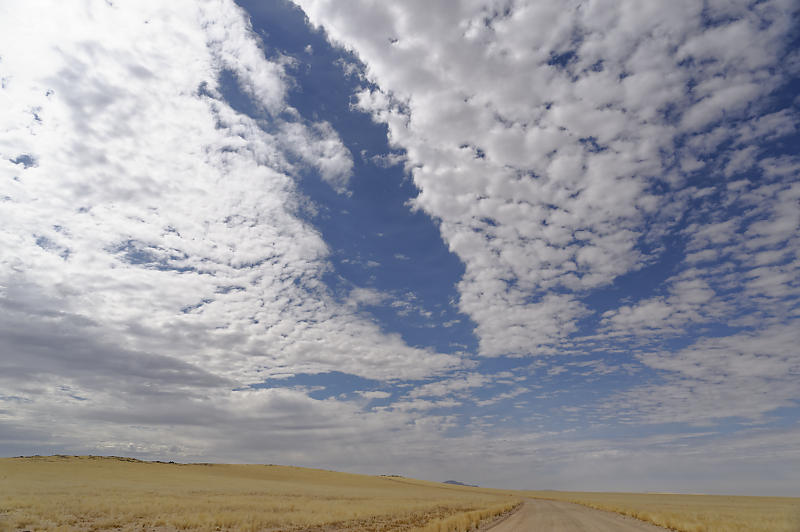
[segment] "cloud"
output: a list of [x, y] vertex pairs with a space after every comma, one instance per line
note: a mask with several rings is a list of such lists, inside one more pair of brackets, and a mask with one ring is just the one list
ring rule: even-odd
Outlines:
[[390, 393], [382, 391], [358, 391], [357, 393], [363, 397], [371, 400], [374, 399], [386, 399], [392, 396]]
[[675, 353], [654, 352], [640, 355], [639, 359], [647, 366], [666, 373], [666, 383], [637, 386], [619, 395], [618, 401], [613, 401], [608, 405], [617, 412], [647, 423], [667, 423], [684, 422], [696, 424], [706, 424], [725, 418], [744, 418], [762, 422], [767, 414], [779, 408], [795, 406], [797, 397], [796, 382], [800, 369], [800, 355], [796, 347], [800, 338], [795, 323], [787, 326], [774, 326], [759, 333], [741, 333], [725, 337], [703, 339]]
[[[704, 11], [696, 3], [650, 3], [645, 10], [637, 3], [574, 2], [554, 8], [543, 2], [488, 5], [477, 3], [432, 7], [414, 3], [392, 6], [363, 2], [356, 7], [323, 0], [297, 0], [312, 22], [323, 27], [332, 40], [354, 51], [365, 62], [367, 78], [374, 83], [357, 94], [359, 107], [389, 126], [390, 142], [407, 153], [406, 166], [420, 192], [413, 204], [439, 221], [443, 238], [464, 263], [466, 271], [459, 285], [460, 309], [476, 321], [482, 356], [521, 355], [546, 351], [578, 332], [577, 323], [593, 311], [582, 301], [587, 293], [656, 261], [663, 249], [652, 245], [678, 222], [689, 205], [680, 195], [658, 194], [657, 189], [680, 189], [686, 182], [665, 153], [676, 152], [690, 172], [702, 167], [690, 150], [681, 148], [678, 140], [690, 134], [695, 144], [717, 127], [715, 144], [762, 129], [752, 107], [785, 81], [777, 65], [792, 21], [790, 1], [767, 2], [751, 9], [735, 5], [715, 5]], [[727, 169], [729, 175], [751, 168], [759, 156], [751, 149], [732, 152]], [[779, 120], [791, 111], [783, 110], [771, 120]]]
[[366, 305], [377, 305], [386, 300], [389, 296], [386, 294], [372, 288], [356, 287], [350, 291], [348, 298], [348, 303], [353, 306]]
[[281, 142], [310, 166], [319, 170], [321, 178], [328, 183], [339, 193], [346, 193], [349, 180], [352, 176], [353, 166], [352, 155], [342, 143], [337, 134], [328, 122], [317, 122], [311, 128], [299, 123], [285, 123], [281, 125], [280, 134]]
[[454, 393], [458, 394], [474, 388], [478, 388], [490, 383], [492, 379], [485, 375], [478, 373], [472, 373], [460, 377], [456, 377], [425, 384], [414, 389], [409, 392], [408, 396], [413, 398], [426, 397], [437, 397], [449, 395]]
[[656, 297], [641, 301], [633, 306], [626, 306], [604, 313], [602, 322], [612, 335], [627, 334], [642, 336], [686, 333], [687, 326], [709, 321], [725, 313], [725, 304], [713, 301], [718, 296], [705, 279], [688, 277], [668, 280], [666, 284], [670, 287], [670, 295], [666, 297]]
[[[390, 5], [364, 1], [344, 6], [329, 0], [294, 0], [332, 41], [352, 51], [363, 61], [367, 82], [355, 93], [357, 107], [386, 125], [393, 150], [406, 153], [405, 168], [419, 191], [411, 206], [435, 218], [445, 242], [464, 264], [458, 307], [475, 322], [480, 356], [492, 357], [541, 355], [549, 387], [539, 397], [546, 402], [583, 382], [614, 377], [613, 387], [622, 390], [597, 403], [576, 389], [575, 404], [560, 404], [579, 425], [717, 424], [724, 419], [771, 426], [730, 454], [751, 453], [776, 430], [769, 415], [791, 422], [796, 419], [795, 365], [800, 235], [797, 192], [798, 160], [786, 147], [795, 142], [799, 109], [784, 94], [797, 72], [797, 55], [791, 47], [797, 8], [788, 0], [752, 3], [634, 2], [492, 2]], [[644, 440], [621, 452], [622, 443], [596, 444], [576, 437], [567, 453], [580, 458], [572, 474], [583, 479], [589, 463], [629, 454], [653, 458]], [[415, 397], [443, 397], [463, 381], [456, 378], [416, 388]], [[581, 355], [581, 367], [554, 355]], [[729, 432], [716, 443], [740, 441]]]
[[387, 168], [403, 163], [407, 160], [403, 154], [390, 153], [388, 154], [380, 154], [372, 156], [369, 160], [378, 167]]
[[[296, 182], [310, 172], [318, 176], [349, 202], [354, 158], [329, 120], [305, 116], [289, 105], [294, 59], [261, 43], [242, 10], [228, 0], [197, 3], [19, 3], [0, 7], [0, 247], [0, 435], [0, 452], [17, 454], [33, 448], [193, 460], [270, 461], [374, 473], [389, 470], [431, 479], [456, 478], [498, 486], [606, 488], [609, 477], [642, 490], [641, 478], [686, 479], [718, 491], [751, 476], [740, 457], [776, 473], [778, 490], [798, 485], [784, 465], [795, 458], [796, 429], [770, 424], [770, 418], [796, 406], [798, 262], [798, 157], [773, 148], [797, 133], [797, 105], [774, 108], [770, 96], [796, 66], [787, 48], [792, 2], [724, 3], [485, 3], [298, 2], [331, 39], [353, 49], [365, 64], [340, 63], [349, 80], [363, 83], [351, 103], [387, 126], [391, 150], [364, 160], [378, 166], [403, 164], [420, 192], [409, 206], [433, 217], [446, 243], [464, 264], [458, 307], [475, 322], [480, 356], [542, 356], [505, 372], [509, 360], [481, 361], [411, 346], [398, 334], [387, 334], [363, 310], [373, 304], [429, 318], [410, 287], [388, 293], [358, 286], [336, 297], [326, 288], [331, 252], [320, 231], [302, 217], [310, 204]], [[756, 425], [730, 435], [683, 426], [674, 434], [627, 438], [623, 427], [676, 423], [712, 426], [724, 417]], [[367, 381], [344, 391], [301, 378], [330, 372]], [[640, 293], [627, 286], [628, 275], [656, 270], [656, 288]], [[451, 319], [441, 333], [465, 328], [469, 320]], [[458, 473], [472, 463], [475, 479]], [[522, 396], [541, 387], [535, 403]], [[609, 378], [587, 392], [584, 384]]]
[[475, 402], [477, 405], [482, 407], [492, 405], [504, 400], [511, 399], [528, 392], [529, 390], [524, 387], [517, 387], [509, 391], [498, 394], [488, 399], [484, 400], [479, 400]]
[[[337, 371], [379, 379], [426, 378], [462, 366], [460, 357], [412, 347], [334, 299], [320, 279], [329, 271], [328, 248], [317, 231], [299, 216], [305, 200], [294, 181], [309, 166], [339, 190], [343, 190], [352, 167], [350, 155], [328, 123], [307, 121], [286, 103], [288, 80], [281, 57], [268, 59], [240, 10], [231, 2], [113, 4], [91, 1], [78, 7], [30, 3], [3, 6], [0, 36], [3, 117], [0, 129], [0, 174], [4, 183], [0, 209], [0, 335], [3, 339], [0, 375], [3, 445], [44, 446], [149, 455], [173, 451], [163, 442], [174, 441], [183, 456], [234, 456], [237, 448], [251, 448], [252, 441], [232, 442], [221, 426], [270, 426], [278, 433], [291, 418], [304, 411], [307, 431], [353, 434], [334, 425], [358, 409], [350, 404], [312, 400], [303, 391], [247, 389], [271, 376]], [[260, 108], [255, 118], [237, 112], [221, 98], [219, 79], [223, 71], [234, 72], [238, 84]], [[174, 437], [174, 426], [187, 427], [184, 436]], [[49, 15], [34, 23], [43, 9]]]

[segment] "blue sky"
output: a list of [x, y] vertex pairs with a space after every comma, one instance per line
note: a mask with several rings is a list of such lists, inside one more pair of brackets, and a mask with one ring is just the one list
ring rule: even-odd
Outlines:
[[493, 1], [377, 3], [323, 0], [186, 2], [21, 3], [0, 8], [0, 244], [0, 455], [63, 453], [119, 454], [153, 459], [282, 463], [368, 473], [396, 473], [434, 480], [454, 479], [494, 487], [799, 495], [800, 376], [800, 205], [798, 8], [793, 1], [733, 2], [513, 2]]

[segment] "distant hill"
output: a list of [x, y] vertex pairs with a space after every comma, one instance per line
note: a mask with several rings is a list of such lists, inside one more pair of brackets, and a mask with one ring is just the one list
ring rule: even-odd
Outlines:
[[453, 480], [447, 480], [442, 483], [449, 484], [462, 486], [475, 487], [480, 487], [472, 484], [468, 484], [461, 482]]

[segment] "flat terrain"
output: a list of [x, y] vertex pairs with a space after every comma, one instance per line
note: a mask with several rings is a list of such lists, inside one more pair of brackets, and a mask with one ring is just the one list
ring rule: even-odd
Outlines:
[[294, 467], [268, 465], [176, 464], [145, 462], [122, 458], [86, 457], [33, 457], [0, 459], [0, 530], [128, 530], [164, 532], [174, 530], [314, 530], [322, 532], [333, 530], [371, 531], [400, 530], [462, 530], [516, 505], [520, 500], [509, 494], [395, 477], [358, 475]]
[[[165, 532], [177, 530], [350, 531], [379, 531], [460, 532], [474, 529], [478, 524], [494, 532], [513, 530], [596, 531], [611, 530], [626, 531], [661, 530], [645, 522], [684, 532], [800, 532], [800, 498], [496, 490], [421, 481], [402, 477], [358, 475], [295, 467], [268, 465], [191, 464], [147, 462], [124, 458], [52, 456], [20, 458], [0, 458], [0, 530], [103, 530]], [[489, 528], [492, 520], [525, 500], [525, 505], [494, 528]]]
[[521, 507], [506, 519], [497, 525], [489, 528], [487, 532], [534, 532], [539, 531], [546, 532], [665, 532], [664, 528], [659, 527], [630, 518], [615, 514], [592, 509], [577, 504], [555, 501], [529, 499], [525, 501]]
[[614, 512], [681, 532], [800, 532], [800, 498], [708, 495], [665, 494], [653, 493], [603, 493], [581, 492], [531, 491], [518, 493], [532, 497], [578, 503], [592, 508]]

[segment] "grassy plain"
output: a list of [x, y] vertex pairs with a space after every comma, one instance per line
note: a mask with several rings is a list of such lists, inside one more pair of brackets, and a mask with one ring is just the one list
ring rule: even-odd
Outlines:
[[356, 475], [293, 467], [268, 465], [176, 464], [145, 462], [124, 458], [56, 457], [0, 458], [0, 530], [107, 530], [167, 532], [173, 530], [308, 530], [328, 532], [333, 530], [447, 532], [472, 530], [481, 521], [509, 510], [525, 497], [574, 502], [598, 509], [616, 512], [682, 532], [800, 532], [800, 498], [496, 490], [455, 486], [398, 477]]
[[516, 493], [531, 497], [573, 502], [594, 508], [623, 514], [667, 528], [684, 532], [800, 532], [800, 498], [663, 494], [602, 493], [579, 492], [534, 491]]
[[145, 462], [121, 458], [81, 457], [0, 458], [0, 530], [136, 530], [140, 531], [197, 530], [357, 530], [361, 531], [418, 530], [437, 532], [468, 530], [482, 519], [511, 509], [520, 499], [511, 494], [393, 477], [357, 475], [293, 467], [265, 465], [179, 464]]

